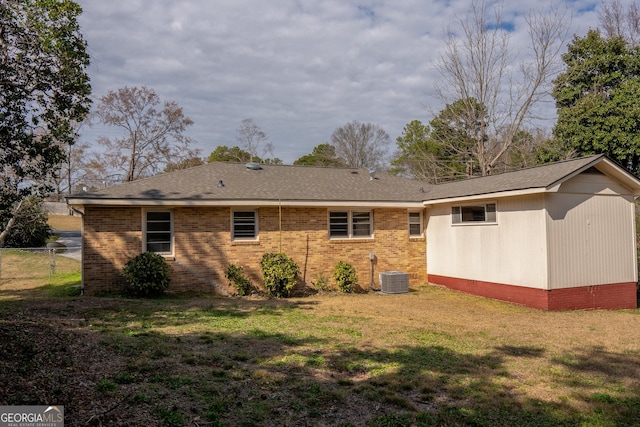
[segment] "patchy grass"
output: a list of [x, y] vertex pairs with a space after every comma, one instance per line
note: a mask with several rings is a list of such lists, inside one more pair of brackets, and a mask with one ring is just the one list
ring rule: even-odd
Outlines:
[[81, 230], [81, 217], [79, 216], [64, 215], [54, 214], [48, 214], [48, 223], [51, 228], [55, 230], [66, 231], [77, 231]]
[[79, 295], [81, 281], [80, 262], [57, 254], [53, 260], [47, 250], [38, 251], [13, 249], [0, 251], [0, 301], [14, 299], [57, 297], [67, 297]]
[[[64, 404], [69, 425], [184, 425], [243, 426], [258, 425], [405, 426], [449, 425], [454, 426], [601, 426], [638, 425], [640, 414], [640, 319], [637, 311], [543, 312], [426, 286], [407, 295], [327, 295], [285, 300], [214, 298], [165, 298], [158, 300], [137, 300], [122, 298], [14, 298], [0, 306], [0, 404]], [[49, 291], [64, 285], [51, 285]]]

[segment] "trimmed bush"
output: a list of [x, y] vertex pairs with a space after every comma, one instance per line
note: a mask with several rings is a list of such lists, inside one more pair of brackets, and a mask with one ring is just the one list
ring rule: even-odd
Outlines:
[[250, 282], [243, 272], [243, 267], [234, 264], [230, 264], [225, 271], [225, 277], [229, 280], [229, 284], [232, 285], [240, 296], [248, 295], [250, 292], [252, 287]]
[[340, 291], [347, 293], [353, 292], [358, 282], [356, 272], [353, 266], [343, 261], [339, 261], [336, 266], [334, 272], [333, 276]]
[[170, 268], [165, 259], [159, 254], [152, 252], [145, 252], [128, 261], [123, 269], [123, 274], [127, 283], [126, 291], [134, 296], [149, 297], [157, 296], [163, 294], [168, 287], [170, 282], [169, 273]]
[[296, 283], [296, 277], [299, 273], [299, 267], [293, 260], [282, 253], [265, 253], [262, 258], [260, 264], [265, 286], [270, 293], [277, 297], [288, 297]]

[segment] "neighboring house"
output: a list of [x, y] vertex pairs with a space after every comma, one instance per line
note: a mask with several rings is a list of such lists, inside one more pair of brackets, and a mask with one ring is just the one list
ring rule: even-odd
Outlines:
[[634, 199], [640, 192], [640, 181], [603, 156], [593, 156], [509, 173], [433, 186], [404, 178], [371, 174], [365, 170], [273, 165], [214, 163], [131, 182], [92, 193], [75, 194], [67, 202], [83, 214], [83, 287], [87, 294], [116, 290], [123, 285], [121, 271], [126, 261], [146, 250], [162, 253], [172, 266], [172, 290], [231, 292], [223, 273], [230, 263], [241, 265], [254, 284], [261, 283], [259, 261], [265, 252], [283, 252], [293, 258], [302, 270], [301, 279], [306, 284], [331, 276], [337, 261], [347, 261], [356, 268], [361, 288], [379, 288], [378, 273], [386, 271], [407, 271], [412, 285], [429, 282], [476, 294], [549, 310], [585, 308], [636, 308], [637, 267], [635, 238]]

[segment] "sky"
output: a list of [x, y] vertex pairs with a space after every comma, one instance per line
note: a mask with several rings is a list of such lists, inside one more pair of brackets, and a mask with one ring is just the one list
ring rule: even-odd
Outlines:
[[[353, 120], [379, 125], [390, 135], [393, 148], [405, 125], [416, 118], [427, 124], [445, 105], [436, 94], [435, 85], [443, 79], [435, 65], [442, 53], [447, 27], [455, 30], [458, 19], [468, 15], [471, 0], [247, 0], [77, 0], [84, 10], [79, 19], [92, 61], [88, 70], [93, 90], [94, 105], [102, 95], [126, 86], [146, 86], [155, 90], [163, 101], [176, 101], [195, 123], [185, 131], [206, 158], [218, 145], [237, 146], [238, 129], [243, 119], [250, 118], [266, 133], [274, 148], [273, 155], [287, 164], [312, 151], [315, 146], [328, 142], [334, 130]], [[490, 7], [502, 6], [502, 19], [510, 32], [513, 55], [525, 55], [529, 48], [524, 17], [532, 5], [542, 10], [553, 2], [528, 2], [505, 0]], [[577, 0], [564, 2], [571, 17], [571, 34], [584, 36], [589, 28], [597, 28], [599, 1]], [[82, 131], [80, 141], [95, 145], [98, 136], [118, 136], [114, 129], [95, 125]], [[548, 109], [549, 126], [553, 125], [553, 108]]]

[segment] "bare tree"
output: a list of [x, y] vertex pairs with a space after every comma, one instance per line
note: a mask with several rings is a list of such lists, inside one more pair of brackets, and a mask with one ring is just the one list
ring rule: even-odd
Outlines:
[[51, 177], [55, 195], [59, 197], [61, 194], [70, 193], [77, 190], [78, 184], [83, 181], [86, 175], [85, 167], [86, 163], [85, 161], [89, 151], [89, 144], [77, 141], [83, 126], [88, 123], [88, 119], [83, 121], [71, 123], [75, 137], [75, 142], [72, 144], [64, 144], [57, 142], [64, 154], [64, 158], [54, 171], [53, 176]]
[[94, 114], [95, 118], [102, 124], [118, 127], [125, 131], [125, 135], [120, 138], [101, 137], [98, 141], [105, 151], [98, 156], [97, 162], [102, 164], [105, 170], [102, 174], [109, 173], [115, 176], [119, 171], [128, 182], [142, 177], [157, 174], [163, 170], [167, 164], [198, 156], [199, 150], [191, 148], [191, 139], [184, 135], [186, 128], [193, 124], [192, 120], [184, 115], [182, 108], [174, 101], [167, 101], [162, 104], [159, 97], [153, 89], [143, 87], [126, 87], [110, 92], [100, 98], [100, 102]]
[[65, 146], [65, 157], [64, 161], [60, 166], [58, 174], [54, 178], [56, 190], [56, 194], [71, 193], [75, 191], [78, 183], [84, 180], [86, 174], [84, 170], [85, 164], [84, 158], [89, 149], [88, 143], [76, 143], [76, 144]]
[[640, 7], [637, 3], [633, 3], [625, 10], [619, 0], [612, 0], [609, 2], [603, 2], [598, 15], [599, 21], [604, 31], [606, 38], [621, 37], [628, 41], [631, 45], [636, 46], [640, 43]]
[[[471, 122], [481, 120], [475, 126], [472, 153], [482, 175], [488, 175], [513, 144], [516, 136], [530, 120], [535, 119], [534, 107], [550, 93], [550, 81], [559, 71], [562, 64], [560, 58], [562, 49], [568, 36], [568, 23], [564, 14], [553, 8], [547, 15], [540, 12], [530, 12], [526, 19], [530, 40], [530, 56], [521, 60], [514, 56], [510, 48], [511, 33], [504, 26], [499, 8], [491, 15], [488, 6], [483, 2], [473, 1], [470, 16], [459, 20], [461, 32], [449, 31], [445, 50], [437, 65], [444, 79], [444, 83], [436, 87], [441, 98], [446, 104], [461, 102], [466, 105], [461, 114]], [[479, 118], [477, 114], [477, 104], [482, 105], [486, 112]]]
[[243, 149], [252, 156], [251, 161], [254, 161], [253, 157], [259, 158], [263, 158], [268, 154], [273, 154], [273, 144], [269, 142], [268, 137], [255, 122], [250, 118], [242, 120], [240, 127], [236, 130], [238, 131], [237, 140], [239, 147]]
[[336, 129], [331, 136], [331, 144], [335, 149], [336, 156], [343, 160], [347, 167], [357, 168], [380, 169], [385, 168], [385, 158], [390, 142], [390, 138], [386, 131], [378, 125], [370, 123], [360, 123], [357, 121], [352, 121]]

